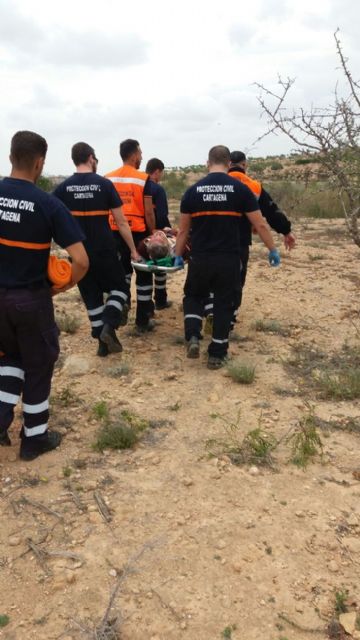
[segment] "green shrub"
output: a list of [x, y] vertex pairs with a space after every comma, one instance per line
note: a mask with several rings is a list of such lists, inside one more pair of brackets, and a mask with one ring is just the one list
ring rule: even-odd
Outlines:
[[78, 329], [80, 328], [81, 322], [79, 318], [73, 314], [62, 312], [56, 312], [56, 323], [60, 331], [69, 334], [75, 334]]
[[230, 361], [227, 365], [227, 370], [231, 378], [236, 382], [242, 384], [250, 384], [254, 381], [255, 377], [255, 366], [249, 365], [235, 361]]
[[94, 449], [102, 452], [105, 449], [111, 449], [118, 450], [132, 448], [137, 443], [139, 436], [136, 430], [125, 422], [119, 421], [120, 422], [107, 423], [102, 427], [98, 434], [97, 439], [94, 445]]

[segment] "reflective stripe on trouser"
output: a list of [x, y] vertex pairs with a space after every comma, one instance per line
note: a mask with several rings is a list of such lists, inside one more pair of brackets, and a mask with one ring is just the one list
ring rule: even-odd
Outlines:
[[164, 274], [160, 274], [154, 273], [154, 294], [155, 302], [160, 305], [167, 303], [167, 288], [166, 290], [167, 277], [166, 273]]
[[[136, 316], [135, 321], [137, 325], [142, 326], [147, 325], [151, 316], [153, 311], [152, 294], [152, 274], [150, 273], [140, 271], [136, 271], [136, 281], [137, 297]], [[129, 248], [121, 237], [118, 232], [114, 232], [117, 248], [121, 256], [121, 260], [127, 279], [134, 270], [131, 264], [131, 257]], [[142, 240], [147, 236], [147, 232], [133, 232], [133, 237], [136, 248]]]
[[19, 289], [0, 293], [0, 343], [6, 351], [6, 355], [0, 359], [0, 430], [7, 430], [13, 418], [13, 408], [22, 393], [24, 426], [23, 433], [25, 437], [41, 436], [47, 431], [49, 412], [49, 399], [54, 364], [59, 354], [58, 331], [54, 318], [53, 306], [49, 287], [37, 290]]
[[184, 317], [185, 340], [189, 341], [191, 337], [195, 337], [200, 338], [201, 334], [202, 324], [202, 303], [200, 300], [199, 302], [193, 298], [187, 298], [185, 297], [183, 301]]
[[[120, 324], [123, 306], [127, 299], [128, 287], [126, 283], [125, 276], [120, 259], [116, 251], [115, 245], [110, 244], [106, 249], [102, 249], [95, 251], [88, 250], [90, 265], [88, 272], [85, 276], [78, 284], [79, 291], [84, 302], [87, 310], [91, 327], [91, 334], [93, 338], [99, 338], [104, 324], [106, 323], [117, 329]], [[104, 303], [104, 296], [108, 295]]]
[[137, 296], [136, 319], [136, 324], [140, 326], [144, 326], [148, 324], [150, 318], [153, 312], [152, 292], [153, 290], [153, 280], [152, 273], [138, 271], [136, 274], [136, 288]]
[[15, 361], [5, 356], [0, 358], [0, 432], [7, 431], [14, 417], [14, 409], [20, 397], [22, 390], [24, 378], [24, 369], [13, 365], [17, 364]]
[[[243, 289], [245, 285], [248, 264], [249, 258], [249, 246], [244, 246], [240, 248], [241, 272], [240, 276], [241, 280], [241, 290], [240, 288], [238, 299], [231, 323], [231, 328], [233, 329], [235, 324], [237, 321], [237, 315], [242, 303]], [[208, 297], [205, 301], [204, 308], [204, 316], [206, 317], [213, 314], [213, 293], [210, 293]]]
[[[231, 320], [239, 298], [239, 290], [241, 286], [239, 256], [235, 255], [217, 254], [211, 255], [192, 256], [189, 261], [188, 273], [184, 288], [184, 294], [185, 337], [188, 341], [192, 335], [199, 337], [203, 312], [204, 301], [210, 290], [214, 292], [214, 299], [213, 330], [212, 339], [207, 350], [210, 355], [222, 358], [226, 355], [228, 348], [228, 337], [230, 329]], [[194, 329], [198, 333], [191, 333]]]

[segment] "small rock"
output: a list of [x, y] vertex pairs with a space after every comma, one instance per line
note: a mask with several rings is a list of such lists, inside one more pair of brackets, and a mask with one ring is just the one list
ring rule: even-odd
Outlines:
[[114, 569], [110, 569], [109, 571], [109, 575], [112, 577], [116, 577], [117, 575], [117, 571]]
[[69, 584], [74, 584], [76, 581], [76, 576], [74, 572], [72, 571], [67, 571], [66, 574], [66, 582]]
[[216, 548], [220, 550], [225, 548], [227, 545], [227, 543], [223, 540], [219, 540], [216, 546]]
[[259, 475], [260, 472], [258, 467], [255, 466], [251, 466], [249, 469], [250, 476], [251, 475], [255, 476]]
[[356, 554], [360, 553], [360, 539], [356, 537], [348, 537], [350, 538], [345, 538], [344, 541], [348, 550], [352, 553]]
[[21, 538], [17, 536], [11, 536], [8, 541], [9, 545], [12, 546], [18, 546], [21, 542]]
[[187, 625], [185, 621], [182, 621], [180, 624], [180, 629], [185, 630], [187, 629]]
[[345, 613], [340, 615], [339, 617], [339, 621], [342, 626], [346, 632], [347, 633], [352, 635], [356, 627], [356, 621], [357, 615], [356, 611], [352, 611], [354, 612]]
[[237, 573], [241, 573], [242, 569], [242, 567], [241, 563], [237, 562], [234, 562], [232, 566], [233, 570]]
[[90, 369], [90, 363], [88, 359], [81, 355], [76, 354], [72, 354], [66, 358], [63, 368], [64, 372], [71, 376], [78, 376], [83, 375], [89, 373]]
[[335, 560], [331, 560], [328, 565], [329, 570], [333, 573], [337, 573], [339, 570], [339, 566]]
[[348, 525], [353, 526], [357, 526], [359, 525], [359, 521], [356, 515], [357, 514], [352, 513], [347, 520]]
[[188, 487], [188, 486], [192, 486], [194, 483], [193, 479], [189, 478], [184, 478], [182, 481], [184, 485]]

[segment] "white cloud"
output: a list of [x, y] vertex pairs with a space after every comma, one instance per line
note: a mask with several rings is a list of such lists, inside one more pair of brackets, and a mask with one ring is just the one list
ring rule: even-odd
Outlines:
[[[14, 130], [29, 128], [47, 136], [49, 149], [46, 167], [49, 173], [71, 173], [70, 150], [73, 143], [82, 139], [93, 145], [101, 161], [100, 168], [105, 172], [119, 164], [118, 145], [126, 137], [138, 138], [142, 145], [145, 159], [155, 155], [163, 158], [167, 165], [190, 164], [204, 161], [208, 150], [213, 144], [222, 143], [249, 149], [254, 141], [266, 128], [256, 98], [255, 81], [274, 88], [278, 74], [298, 78], [290, 99], [292, 105], [329, 104], [339, 72], [333, 33], [339, 24], [345, 53], [350, 59], [350, 66], [355, 71], [360, 62], [357, 44], [360, 3], [349, 0], [253, 0], [247, 8], [237, 0], [228, 0], [224, 6], [216, 0], [183, 0], [182, 4], [159, 0], [154, 4], [139, 0], [136, 6], [113, 0], [79, 0], [64, 0], [54, 13], [52, 3], [41, 0], [0, 0], [0, 80], [2, 100], [2, 126], [0, 132], [0, 173], [8, 171], [7, 150]], [[291, 143], [274, 137], [257, 146], [256, 152], [270, 154], [291, 149]]]

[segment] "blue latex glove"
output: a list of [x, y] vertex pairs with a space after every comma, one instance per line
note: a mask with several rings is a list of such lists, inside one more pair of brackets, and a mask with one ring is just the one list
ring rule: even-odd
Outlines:
[[184, 261], [182, 257], [180, 256], [175, 256], [174, 262], [174, 266], [177, 267], [184, 268]]
[[277, 249], [274, 249], [270, 251], [268, 257], [270, 266], [275, 267], [280, 265], [281, 261], [280, 255]]

